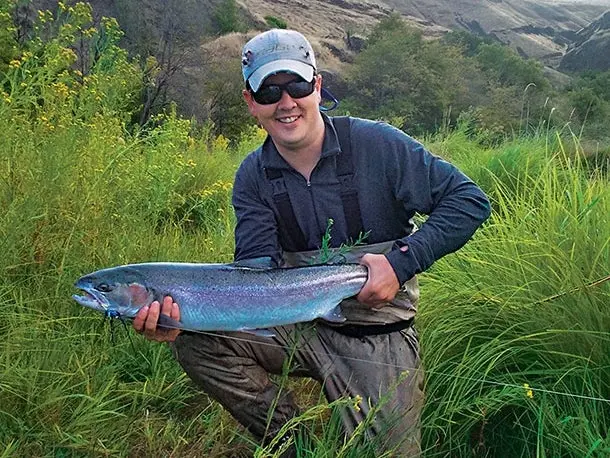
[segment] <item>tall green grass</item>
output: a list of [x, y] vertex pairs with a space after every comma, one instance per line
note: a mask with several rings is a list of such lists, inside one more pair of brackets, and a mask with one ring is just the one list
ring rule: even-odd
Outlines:
[[[268, 455], [271, 449], [258, 447], [222, 408], [197, 390], [173, 360], [168, 348], [133, 335], [131, 343], [115, 322], [114, 337], [99, 316], [71, 301], [74, 280], [84, 273], [115, 264], [160, 260], [207, 262], [231, 260], [234, 217], [230, 206], [231, 180], [240, 160], [263, 139], [261, 130], [253, 130], [231, 149], [224, 138], [216, 138], [170, 112], [137, 129], [130, 122], [140, 88], [141, 71], [108, 37], [119, 37], [111, 20], [89, 36], [105, 46], [102, 56], [86, 75], [75, 69], [74, 37], [62, 24], [89, 31], [86, 8], [79, 6], [57, 18], [43, 13], [39, 20], [47, 32], [47, 41], [30, 43], [1, 73], [0, 116], [0, 310], [0, 456], [227, 456]], [[610, 424], [610, 280], [610, 206], [608, 176], [579, 162], [578, 142], [552, 134], [518, 138], [497, 147], [483, 147], [459, 130], [430, 141], [431, 148], [458, 164], [488, 192], [495, 208], [491, 219], [464, 249], [442, 260], [421, 277], [422, 297], [418, 321], [427, 376], [423, 432], [424, 456], [546, 456], [601, 457], [610, 454], [608, 431]], [[306, 412], [292, 426], [310, 434], [296, 438], [300, 456], [377, 456], [364, 434], [342, 439], [330, 405], [320, 404], [318, 385], [290, 382]]]
[[447, 454], [465, 456], [605, 456], [610, 450], [607, 434], [610, 423], [610, 190], [607, 174], [588, 170], [577, 156], [568, 156], [561, 137], [521, 138], [493, 150], [478, 151], [459, 131], [435, 145], [450, 156], [452, 151], [465, 170], [485, 186], [492, 200], [494, 211], [490, 221], [463, 250], [439, 262], [422, 279], [422, 304], [419, 316], [425, 362], [429, 371], [424, 429], [431, 456]]
[[102, 456], [221, 455], [227, 450], [239, 450], [245, 442], [225, 412], [195, 390], [165, 347], [134, 338], [134, 347], [115, 329], [116, 343], [112, 343], [99, 318], [81, 310], [70, 299], [77, 276], [105, 265], [154, 260], [226, 261], [231, 259], [233, 220], [230, 201], [232, 176], [240, 159], [260, 137], [256, 132], [231, 151], [225, 139], [211, 137], [205, 129], [195, 134], [189, 121], [179, 119], [171, 111], [140, 130], [130, 125], [130, 96], [139, 93], [142, 73], [108, 37], [119, 34], [112, 21], [107, 19], [97, 31], [87, 32], [104, 53], [86, 75], [77, 69], [70, 30], [89, 31], [86, 8], [78, 5], [65, 10], [57, 20], [41, 13], [37, 27], [45, 27], [49, 34], [47, 42], [35, 41], [1, 75], [0, 121], [4, 128], [0, 140], [0, 260], [0, 452], [7, 456]]

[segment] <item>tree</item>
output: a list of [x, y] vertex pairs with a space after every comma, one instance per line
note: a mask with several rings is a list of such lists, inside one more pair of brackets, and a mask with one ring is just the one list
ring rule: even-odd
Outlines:
[[548, 88], [549, 84], [543, 73], [541, 64], [531, 59], [524, 59], [511, 49], [504, 45], [498, 44], [487, 44], [483, 43], [478, 48], [478, 52], [476, 56], [477, 61], [482, 70], [494, 76], [501, 85], [510, 86], [515, 86], [523, 88], [532, 83], [541, 90]]
[[225, 55], [221, 55], [211, 51], [206, 58], [205, 75], [202, 99], [207, 101], [208, 115], [214, 126], [214, 132], [232, 140], [238, 140], [241, 133], [255, 122], [254, 118], [249, 114], [242, 96], [242, 91], [244, 84], [242, 79], [239, 59], [233, 59], [228, 62]]
[[222, 35], [229, 33], [242, 31], [244, 27], [241, 20], [239, 9], [235, 0], [223, 0], [216, 8], [213, 15], [218, 33]]
[[448, 45], [457, 47], [461, 49], [463, 55], [470, 57], [475, 56], [479, 51], [479, 47], [483, 44], [494, 44], [493, 40], [476, 35], [467, 31], [451, 31], [444, 35], [442, 39], [443, 43]]
[[347, 78], [350, 96], [344, 101], [344, 107], [354, 114], [365, 115], [369, 117], [385, 119], [399, 118], [404, 120], [402, 127], [414, 133], [420, 133], [438, 128], [443, 121], [444, 116], [464, 86], [460, 73], [454, 70], [462, 65], [463, 59], [456, 51], [438, 42], [429, 42], [424, 40], [420, 31], [409, 26], [398, 16], [392, 15], [378, 23], [372, 32], [365, 48], [356, 58]]
[[170, 102], [168, 92], [178, 72], [182, 70], [190, 58], [190, 49], [199, 43], [202, 27], [199, 23], [200, 12], [196, 0], [159, 0], [154, 3], [154, 7], [144, 11], [139, 3], [126, 0], [118, 0], [117, 6], [129, 36], [132, 51], [140, 56], [145, 69], [142, 99], [142, 108], [139, 115], [139, 125], [145, 125], [152, 115], [163, 110]]

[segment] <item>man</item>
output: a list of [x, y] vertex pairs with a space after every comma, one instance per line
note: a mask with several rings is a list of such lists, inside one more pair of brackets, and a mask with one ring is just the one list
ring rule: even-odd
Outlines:
[[[290, 359], [290, 374], [312, 377], [321, 382], [329, 402], [343, 396], [360, 397], [363, 402], [340, 412], [346, 434], [351, 434], [373, 408], [375, 415], [366, 432], [377, 439], [381, 447], [399, 456], [416, 456], [419, 452], [419, 420], [423, 398], [418, 339], [413, 323], [418, 295], [416, 274], [428, 268], [435, 260], [462, 247], [491, 212], [488, 201], [482, 191], [454, 166], [430, 154], [420, 143], [387, 124], [354, 118], [329, 118], [320, 111], [322, 83], [310, 43], [298, 31], [272, 30], [256, 35], [243, 47], [242, 66], [246, 88], [242, 91], [249, 110], [268, 134], [266, 142], [243, 161], [235, 177], [233, 203], [237, 215], [235, 260], [269, 256], [280, 267], [310, 264], [320, 244], [329, 220], [333, 220], [331, 246], [336, 247], [366, 233], [365, 243], [342, 256], [352, 262], [359, 262], [368, 268], [368, 280], [356, 298], [341, 304], [348, 321], [340, 326], [322, 321], [307, 325], [285, 326], [273, 329], [274, 338], [235, 333], [207, 335], [155, 328], [160, 312], [179, 320], [179, 307], [169, 297], [140, 311], [133, 326], [150, 339], [172, 341], [177, 359], [191, 378], [261, 440], [268, 440], [298, 411], [291, 394], [283, 392], [269, 379], [269, 373], [279, 374]], [[417, 211], [429, 217], [416, 232], [412, 219]]]

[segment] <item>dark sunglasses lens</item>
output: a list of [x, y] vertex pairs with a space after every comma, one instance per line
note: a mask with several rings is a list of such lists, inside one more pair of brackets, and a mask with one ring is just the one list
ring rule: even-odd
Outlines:
[[261, 87], [258, 91], [253, 93], [253, 97], [256, 102], [260, 104], [271, 104], [276, 103], [281, 99], [283, 89], [293, 98], [302, 98], [311, 94], [314, 89], [314, 81], [310, 82], [302, 81], [294, 81], [283, 85], [270, 85]]
[[296, 81], [288, 84], [285, 88], [290, 96], [293, 98], [302, 98], [310, 95], [313, 91], [314, 86], [313, 82], [300, 81]]
[[253, 97], [257, 103], [262, 104], [272, 104], [278, 102], [281, 98], [282, 93], [282, 89], [280, 86], [270, 85], [268, 86], [261, 87], [258, 91], [253, 93]]

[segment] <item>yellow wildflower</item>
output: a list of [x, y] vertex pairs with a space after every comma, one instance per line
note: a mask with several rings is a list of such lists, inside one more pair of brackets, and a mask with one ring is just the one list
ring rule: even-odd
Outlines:
[[62, 82], [57, 82], [59, 83], [53, 83], [52, 85], [54, 89], [57, 94], [63, 97], [67, 97], [69, 93], [69, 89], [66, 84]]
[[525, 383], [524, 382], [523, 386], [526, 391], [526, 396], [531, 399], [533, 399], [534, 395], [533, 396], [533, 391], [530, 387], [529, 384]]
[[354, 399], [354, 409], [359, 412], [361, 411], [360, 403], [362, 402], [362, 396], [360, 395], [356, 395]]
[[82, 32], [85, 37], [89, 38], [93, 36], [97, 31], [94, 27], [90, 27]]
[[[70, 60], [76, 60], [77, 56], [75, 52], [72, 49], [68, 48], [61, 48], [60, 52], [63, 58]], [[68, 25], [70, 24], [65, 24]]]
[[225, 150], [228, 148], [229, 144], [229, 140], [225, 137], [223, 135], [219, 135], [214, 139], [213, 144], [213, 149], [221, 150]]

